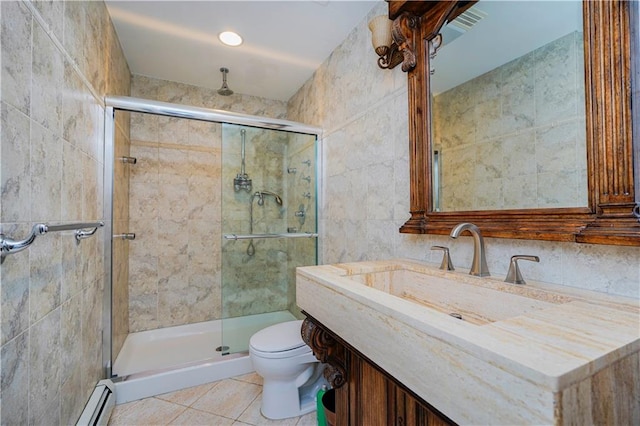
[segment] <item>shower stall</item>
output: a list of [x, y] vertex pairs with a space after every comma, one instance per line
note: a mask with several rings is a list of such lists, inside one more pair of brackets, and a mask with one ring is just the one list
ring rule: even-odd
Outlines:
[[115, 381], [119, 403], [251, 372], [247, 345], [252, 334], [267, 326], [301, 317], [295, 303], [295, 267], [317, 264], [318, 153], [320, 129], [293, 122], [126, 97], [108, 98], [105, 126], [105, 188], [106, 232], [114, 237], [105, 244], [105, 273], [104, 364], [106, 377]]

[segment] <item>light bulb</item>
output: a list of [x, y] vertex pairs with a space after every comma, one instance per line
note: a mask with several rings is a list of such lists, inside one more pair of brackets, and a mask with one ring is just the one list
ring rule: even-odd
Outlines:
[[239, 46], [243, 41], [242, 37], [238, 34], [234, 32], [230, 31], [223, 31], [225, 32], [221, 32], [218, 36], [219, 40], [224, 44], [230, 46]]

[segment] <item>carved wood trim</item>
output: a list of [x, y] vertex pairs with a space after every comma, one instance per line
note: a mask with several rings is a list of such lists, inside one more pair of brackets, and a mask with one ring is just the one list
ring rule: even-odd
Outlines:
[[592, 0], [583, 2], [585, 41], [585, 74], [588, 172], [589, 176], [589, 205], [585, 208], [533, 209], [455, 212], [434, 212], [432, 199], [431, 160], [430, 70], [429, 44], [446, 21], [470, 6], [473, 2], [442, 1], [438, 2], [389, 2], [390, 18], [408, 11], [420, 16], [419, 36], [416, 42], [416, 67], [408, 72], [410, 167], [410, 218], [400, 229], [401, 233], [428, 234], [447, 234], [456, 223], [471, 221], [479, 226], [487, 237], [579, 242], [585, 243], [640, 246], [640, 224], [633, 214], [635, 203], [635, 188], [633, 165], [634, 150], [637, 157], [640, 143], [633, 147], [632, 128], [631, 91], [630, 2], [619, 0]]
[[419, 24], [419, 18], [407, 12], [403, 12], [400, 16], [393, 20], [392, 27], [392, 37], [398, 49], [403, 55], [402, 70], [406, 72], [414, 68], [416, 64], [415, 43], [415, 34]]
[[344, 363], [337, 355], [339, 344], [328, 332], [308, 318], [304, 318], [301, 330], [302, 339], [309, 346], [310, 346], [316, 358], [321, 362], [327, 365], [324, 372], [324, 376], [330, 384], [332, 388], [337, 389], [343, 386], [347, 381], [347, 375]]

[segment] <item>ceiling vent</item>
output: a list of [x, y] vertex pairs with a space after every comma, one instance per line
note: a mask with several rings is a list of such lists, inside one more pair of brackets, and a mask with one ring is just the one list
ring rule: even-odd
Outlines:
[[488, 14], [474, 6], [465, 11], [453, 20], [450, 24], [456, 27], [465, 32], [469, 30], [480, 21], [488, 16]]
[[443, 37], [443, 45], [448, 44], [468, 31], [480, 21], [488, 16], [488, 14], [474, 6], [473, 6], [462, 13], [444, 27], [442, 28], [441, 33]]

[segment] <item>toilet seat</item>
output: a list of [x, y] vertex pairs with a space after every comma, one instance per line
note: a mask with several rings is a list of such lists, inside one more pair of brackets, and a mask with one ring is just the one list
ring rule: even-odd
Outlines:
[[[278, 352], [262, 352], [250, 346], [250, 351], [255, 357], [269, 359], [276, 359], [293, 358], [304, 355], [313, 353], [309, 347], [302, 347], [291, 350]], [[314, 357], [311, 361], [315, 361]]]
[[311, 349], [302, 339], [300, 331], [302, 323], [302, 320], [281, 323], [268, 327], [254, 334], [251, 338], [249, 343], [251, 351], [257, 356], [264, 358], [276, 359], [283, 358], [290, 358], [310, 353]]

